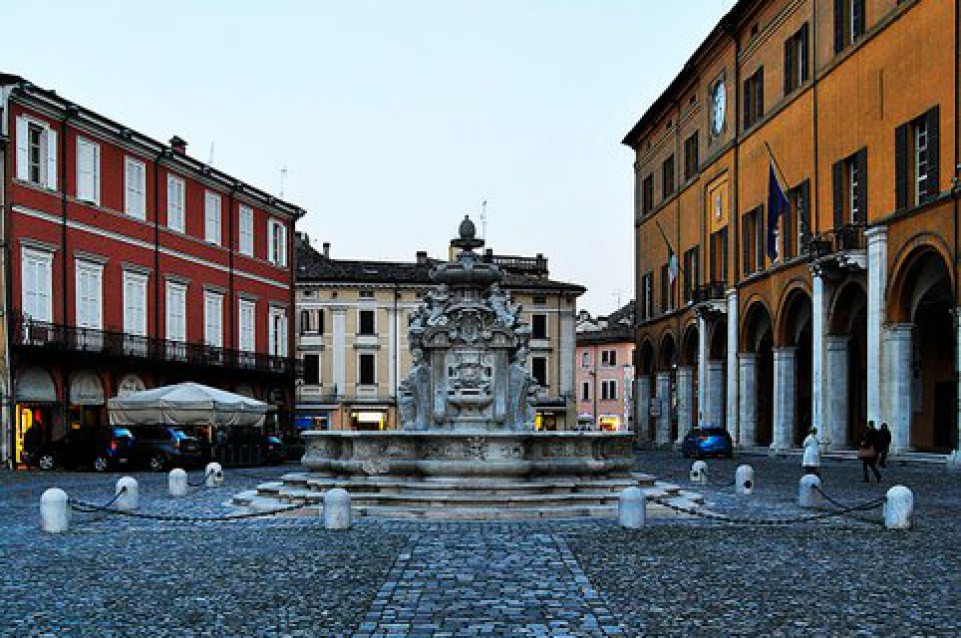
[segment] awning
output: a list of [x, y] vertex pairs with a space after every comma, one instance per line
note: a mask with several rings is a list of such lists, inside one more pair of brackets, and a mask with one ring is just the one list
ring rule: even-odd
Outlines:
[[57, 395], [54, 383], [50, 375], [44, 368], [32, 367], [17, 376], [15, 393], [16, 401], [21, 402], [57, 402]]
[[105, 395], [101, 379], [94, 373], [88, 370], [82, 370], [71, 375], [69, 391], [70, 402], [72, 405], [93, 406], [102, 406], [105, 402]]
[[111, 425], [157, 425], [256, 426], [262, 424], [269, 405], [251, 398], [195, 383], [188, 382], [129, 394], [125, 397], [111, 398], [107, 404]]

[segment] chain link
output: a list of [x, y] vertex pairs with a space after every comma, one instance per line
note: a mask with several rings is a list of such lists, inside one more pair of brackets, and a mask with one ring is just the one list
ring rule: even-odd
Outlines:
[[173, 522], [227, 522], [237, 520], [267, 517], [306, 508], [304, 504], [294, 504], [263, 512], [251, 512], [221, 516], [190, 516], [155, 514], [121, 510], [86, 502], [75, 498], [69, 498], [69, 506], [76, 511], [87, 513], [98, 512], [135, 518]]
[[847, 507], [843, 509], [819, 514], [802, 516], [791, 518], [738, 518], [706, 510], [699, 510], [680, 506], [660, 497], [652, 501], [677, 512], [698, 517], [738, 525], [777, 526], [802, 523], [845, 515], [852, 512], [873, 510], [883, 504], [886, 499], [880, 498], [861, 504]]

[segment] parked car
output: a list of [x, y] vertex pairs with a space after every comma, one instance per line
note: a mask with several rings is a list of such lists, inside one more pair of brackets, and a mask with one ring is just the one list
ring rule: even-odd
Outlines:
[[278, 435], [264, 435], [261, 446], [261, 451], [262, 457], [265, 463], [273, 465], [282, 464], [286, 459], [286, 453], [284, 444]]
[[71, 469], [88, 466], [98, 472], [130, 466], [134, 447], [134, 437], [128, 429], [115, 427], [85, 427], [72, 430], [63, 438], [42, 446], [34, 456], [36, 466], [43, 470], [50, 470], [60, 467]]
[[191, 467], [200, 466], [203, 462], [203, 456], [200, 442], [196, 437], [189, 435], [179, 428], [166, 426], [141, 426], [133, 429], [136, 442], [134, 455], [136, 464], [156, 472], [163, 471], [171, 467]]
[[733, 457], [733, 443], [728, 430], [718, 427], [693, 428], [684, 438], [682, 444], [682, 453], [685, 458], [701, 458], [712, 456], [729, 458]]

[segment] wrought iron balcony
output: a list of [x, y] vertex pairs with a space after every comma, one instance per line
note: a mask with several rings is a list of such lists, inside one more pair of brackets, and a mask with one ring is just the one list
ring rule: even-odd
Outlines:
[[11, 342], [13, 346], [58, 352], [81, 353], [104, 357], [145, 359], [160, 362], [179, 363], [196, 366], [217, 366], [288, 375], [299, 373], [299, 361], [293, 358], [214, 347], [201, 344], [174, 341], [113, 331], [106, 331], [12, 318], [11, 325]]
[[710, 282], [697, 287], [694, 292], [694, 303], [702, 303], [717, 300], [723, 300], [725, 297], [725, 282]]
[[847, 224], [816, 236], [807, 245], [808, 252], [813, 263], [811, 267], [815, 274], [833, 281], [839, 280], [844, 277], [846, 273], [866, 269], [866, 247], [865, 224]]

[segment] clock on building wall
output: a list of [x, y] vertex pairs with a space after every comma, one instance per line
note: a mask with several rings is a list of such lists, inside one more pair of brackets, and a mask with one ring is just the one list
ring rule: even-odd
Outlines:
[[723, 131], [726, 114], [726, 90], [723, 78], [719, 78], [715, 83], [711, 91], [711, 132], [713, 136], [718, 136]]

